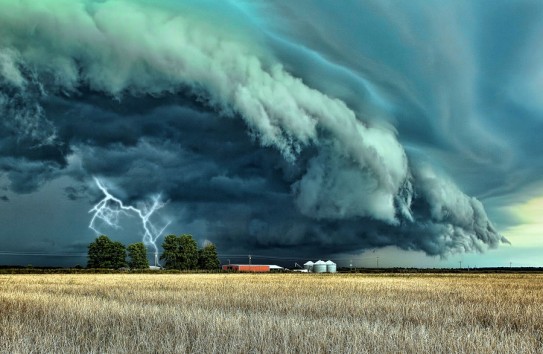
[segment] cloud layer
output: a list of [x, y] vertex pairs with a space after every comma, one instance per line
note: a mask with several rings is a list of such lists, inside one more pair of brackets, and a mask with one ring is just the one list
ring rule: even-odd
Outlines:
[[[180, 224], [199, 224], [204, 237], [227, 249], [295, 249], [307, 252], [326, 249], [339, 253], [392, 245], [436, 255], [484, 250], [506, 240], [495, 230], [480, 201], [463, 193], [450, 176], [464, 159], [467, 167], [490, 166], [498, 170], [508, 147], [486, 129], [477, 106], [474, 54], [466, 39], [470, 35], [456, 26], [453, 18], [471, 11], [468, 4], [443, 6], [431, 14], [424, 3], [411, 5], [424, 11], [414, 16], [412, 8], [394, 10], [382, 2], [362, 4], [346, 2], [342, 16], [349, 16], [350, 6], [373, 22], [344, 19], [354, 27], [342, 28], [326, 19], [327, 3], [318, 8], [315, 4], [273, 6], [266, 3], [222, 3], [218, 9], [207, 2], [95, 1], [0, 1], [7, 10], [0, 15], [0, 113], [2, 120], [0, 168], [6, 173], [12, 192], [30, 193], [46, 181], [67, 175], [90, 186], [94, 175], [109, 180], [121, 197], [134, 202], [159, 191], [171, 202]], [[71, 185], [66, 192], [72, 199], [97, 197], [96, 190]], [[276, 16], [263, 21], [259, 11], [268, 11]], [[439, 25], [437, 32], [418, 32], [420, 26], [431, 29]], [[356, 34], [362, 34], [368, 43], [355, 41]], [[458, 68], [458, 74], [440, 70], [449, 67]], [[370, 25], [376, 31], [373, 37], [365, 33]], [[403, 40], [394, 40], [394, 30]], [[426, 63], [419, 60], [427, 52]]]

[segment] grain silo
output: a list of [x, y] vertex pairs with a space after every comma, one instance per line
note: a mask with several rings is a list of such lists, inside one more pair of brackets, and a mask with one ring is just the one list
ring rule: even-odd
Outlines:
[[313, 270], [311, 270], [315, 273], [324, 273], [327, 271], [327, 267], [326, 263], [321, 260], [319, 260], [313, 264]]
[[313, 268], [314, 263], [311, 261], [306, 261], [308, 262], [304, 263], [304, 269], [305, 269], [309, 272], [310, 272], [314, 269]]
[[337, 267], [336, 263], [335, 263], [330, 260], [329, 259], [326, 263], [325, 261], [326, 267], [326, 271], [329, 273], [336, 273], [337, 269]]

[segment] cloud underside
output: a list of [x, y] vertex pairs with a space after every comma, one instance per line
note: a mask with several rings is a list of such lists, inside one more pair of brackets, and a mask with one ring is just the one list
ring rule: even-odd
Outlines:
[[[142, 200], [151, 193], [159, 192], [182, 212], [182, 223], [198, 222], [205, 225], [206, 238], [226, 247], [234, 244], [240, 248], [327, 249], [337, 253], [391, 245], [442, 256], [454, 252], [482, 251], [505, 240], [491, 224], [480, 201], [465, 194], [446, 176], [416, 154], [407, 153], [392, 125], [375, 117], [365, 117], [338, 96], [313, 87], [296, 73], [296, 66], [283, 64], [280, 56], [235, 21], [239, 13], [217, 15], [218, 20], [210, 24], [200, 6], [180, 8], [160, 6], [143, 1], [46, 1], [38, 2], [14, 1], [1, 4], [11, 10], [0, 14], [0, 112], [2, 128], [0, 135], [0, 167], [11, 182], [10, 188], [17, 193], [30, 193], [49, 180], [67, 175], [87, 184], [95, 174], [110, 181], [127, 200]], [[70, 188], [67, 195], [75, 199], [79, 190], [85, 195], [88, 189]]]

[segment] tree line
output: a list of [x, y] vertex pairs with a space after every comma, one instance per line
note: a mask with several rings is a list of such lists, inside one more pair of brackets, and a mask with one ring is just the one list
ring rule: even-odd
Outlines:
[[[214, 270], [220, 267], [216, 246], [209, 242], [199, 249], [196, 242], [191, 235], [184, 234], [179, 236], [173, 235], [166, 236], [162, 245], [164, 251], [160, 257], [164, 262], [164, 268], [168, 269], [187, 270], [194, 270], [198, 269], [209, 270]], [[88, 245], [88, 268], [108, 268], [117, 269], [127, 267], [134, 269], [148, 269], [150, 265], [147, 256], [147, 251], [144, 244], [140, 242], [128, 245], [127, 247], [118, 241], [114, 241], [105, 235], [101, 235]]]

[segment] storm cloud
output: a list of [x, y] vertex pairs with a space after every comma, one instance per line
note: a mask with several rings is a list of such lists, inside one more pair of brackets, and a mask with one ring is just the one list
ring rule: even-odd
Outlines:
[[[54, 0], [37, 1], [1, 1], [0, 28], [0, 166], [13, 193], [33, 193], [48, 181], [67, 176], [73, 180], [63, 197], [90, 203], [101, 197], [91, 181], [94, 175], [106, 180], [120, 199], [138, 202], [158, 192], [167, 200], [179, 225], [198, 224], [204, 234], [195, 236], [216, 242], [224, 250], [289, 250], [312, 255], [318, 249], [338, 254], [391, 245], [441, 256], [459, 252], [480, 252], [506, 241], [490, 220], [481, 201], [463, 191], [495, 197], [509, 192], [503, 172], [523, 162], [516, 159], [516, 148], [503, 139], [508, 122], [499, 117], [494, 123], [480, 102], [491, 99], [479, 80], [485, 71], [500, 72], [504, 65], [480, 66], [490, 53], [479, 54], [476, 43], [492, 30], [492, 16], [471, 2], [447, 2], [431, 5], [426, 2], [343, 2], [299, 3], [186, 1], [92, 1]], [[511, 94], [509, 109], [519, 109], [519, 101], [527, 98], [528, 123], [539, 127], [542, 120], [531, 120], [542, 111], [529, 94], [537, 79]], [[528, 61], [522, 73], [542, 72], [538, 62]], [[478, 170], [495, 176], [482, 184]], [[521, 175], [526, 182], [533, 180], [534, 172]], [[535, 2], [523, 6], [541, 9]], [[497, 11], [509, 4], [496, 5]]]

